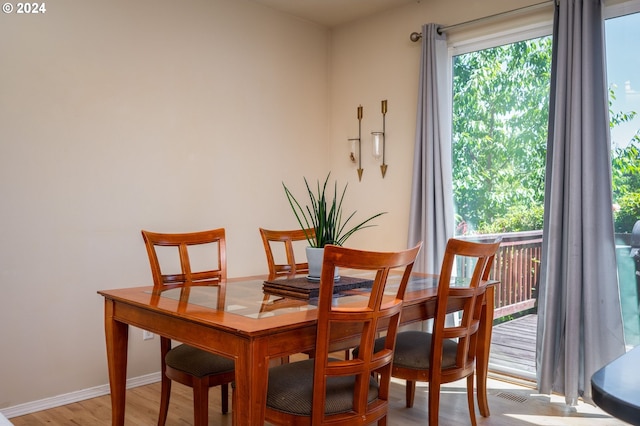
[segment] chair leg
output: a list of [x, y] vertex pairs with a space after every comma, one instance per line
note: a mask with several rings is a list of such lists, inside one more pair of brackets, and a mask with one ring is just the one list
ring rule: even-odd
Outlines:
[[208, 379], [194, 379], [193, 386], [194, 419], [194, 426], [207, 426], [208, 422], [208, 394], [209, 390]]
[[440, 387], [441, 385], [439, 381], [438, 382], [431, 381], [429, 384], [429, 393], [428, 410], [428, 414], [429, 426], [438, 426], [439, 418], [439, 407]]
[[235, 386], [235, 382], [232, 382], [231, 386], [232, 398], [231, 404], [232, 410], [233, 410], [236, 405], [236, 395]]
[[413, 407], [416, 386], [416, 382], [407, 380], [406, 383], [405, 389], [406, 393], [406, 407], [409, 408]]
[[228, 384], [225, 383], [220, 386], [221, 392], [221, 410], [223, 414], [227, 414], [228, 412]]
[[169, 402], [171, 390], [171, 380], [165, 376], [164, 371], [162, 372], [161, 387], [161, 395], [159, 411], [158, 426], [165, 426], [168, 412]]
[[477, 425], [476, 420], [474, 400], [474, 374], [467, 377], [467, 392], [468, 406], [470, 415], [471, 425], [476, 426]]

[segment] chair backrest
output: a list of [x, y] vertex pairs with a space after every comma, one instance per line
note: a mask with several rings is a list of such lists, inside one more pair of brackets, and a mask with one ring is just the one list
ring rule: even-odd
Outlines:
[[[181, 287], [195, 285], [208, 285], [226, 280], [227, 275], [226, 264], [226, 241], [224, 228], [188, 233], [156, 233], [143, 230], [142, 234], [146, 247], [154, 283], [154, 290], [162, 290], [174, 287]], [[161, 268], [160, 254], [167, 256], [167, 261], [171, 255], [171, 260], [175, 260], [175, 250], [178, 254], [179, 266], [174, 262], [173, 267], [177, 270], [164, 274]], [[161, 247], [168, 247], [171, 253], [159, 253]], [[190, 253], [192, 249], [195, 253]]]
[[[436, 312], [433, 328], [433, 335], [431, 357], [430, 381], [437, 380], [438, 374], [442, 379], [442, 383], [449, 382], [458, 378], [467, 377], [474, 369], [477, 340], [482, 305], [490, 270], [501, 241], [501, 237], [490, 243], [483, 243], [454, 239], [450, 239], [447, 244], [439, 278]], [[445, 339], [457, 339], [458, 343], [455, 364], [443, 367], [443, 347]], [[459, 307], [461, 318], [457, 324], [447, 324], [446, 318], [448, 309], [454, 301], [450, 299], [455, 299], [455, 305]], [[468, 271], [460, 276], [454, 276], [454, 269]]]
[[[329, 419], [325, 414], [326, 384], [332, 377], [349, 376], [355, 377], [352, 412], [332, 415], [332, 424], [367, 424], [385, 416], [387, 411], [392, 360], [405, 290], [417, 255], [422, 243], [413, 248], [398, 252], [385, 253], [356, 250], [331, 245], [325, 246], [318, 304], [318, 317], [314, 377], [312, 424], [322, 424]], [[333, 294], [335, 267], [366, 271], [372, 276], [375, 271], [375, 278], [370, 292], [364, 292], [364, 296], [355, 301], [348, 297], [337, 299], [339, 303], [334, 303]], [[348, 327], [356, 327], [361, 330], [358, 355], [353, 359], [341, 361], [329, 358], [329, 353], [336, 338], [331, 332], [338, 323]], [[395, 294], [384, 293], [391, 269], [400, 269], [402, 274]], [[377, 397], [370, 403], [369, 384], [373, 371], [379, 375], [379, 388]], [[374, 353], [374, 343], [379, 330], [386, 328], [386, 339], [384, 347]]]
[[[266, 254], [269, 271], [269, 279], [274, 279], [280, 276], [292, 276], [296, 274], [308, 273], [308, 262], [296, 262], [295, 258], [294, 241], [302, 241], [315, 237], [315, 229], [277, 230], [270, 230], [259, 228]], [[286, 255], [286, 263], [276, 263], [273, 244], [283, 244]]]

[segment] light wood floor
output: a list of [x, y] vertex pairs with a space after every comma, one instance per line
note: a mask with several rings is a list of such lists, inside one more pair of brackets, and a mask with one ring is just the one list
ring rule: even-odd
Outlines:
[[[486, 419], [478, 415], [478, 424], [486, 426], [530, 426], [534, 425], [555, 426], [620, 426], [627, 424], [611, 417], [595, 407], [584, 403], [576, 407], [567, 407], [562, 397], [538, 395], [535, 390], [496, 380], [490, 380], [489, 401], [492, 415]], [[17, 426], [53, 425], [110, 426], [110, 406], [109, 395], [89, 400], [10, 419]], [[404, 403], [404, 383], [395, 380], [392, 384], [392, 398], [388, 420], [389, 426], [412, 425], [426, 425], [428, 387], [418, 385], [414, 408], [406, 409]], [[159, 400], [159, 383], [127, 390], [126, 425], [131, 426], [156, 425]], [[443, 386], [441, 399], [440, 422], [441, 426], [468, 425], [469, 420], [463, 381]], [[173, 387], [167, 426], [184, 426], [192, 424], [192, 408], [191, 389], [176, 383]], [[221, 415], [219, 405], [220, 392], [218, 387], [210, 390], [209, 424], [231, 426], [231, 414]]]

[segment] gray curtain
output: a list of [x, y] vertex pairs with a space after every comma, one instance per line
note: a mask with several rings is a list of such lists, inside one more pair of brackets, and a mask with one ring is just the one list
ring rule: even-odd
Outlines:
[[565, 395], [567, 404], [576, 405], [579, 397], [591, 401], [590, 376], [601, 367], [624, 352], [623, 331], [617, 277], [612, 209], [609, 124], [604, 42], [604, 26], [601, 0], [559, 0], [555, 11], [548, 150], [547, 160], [541, 278], [538, 302], [537, 372], [539, 392], [548, 394], [554, 391]]
[[417, 112], [416, 134], [408, 242], [410, 247], [424, 240], [424, 245], [414, 268], [417, 272], [438, 273], [448, 238], [453, 237], [454, 217], [452, 190], [450, 134], [450, 95], [447, 82], [447, 54], [446, 35], [438, 33], [438, 25], [428, 24], [422, 27], [422, 47]]

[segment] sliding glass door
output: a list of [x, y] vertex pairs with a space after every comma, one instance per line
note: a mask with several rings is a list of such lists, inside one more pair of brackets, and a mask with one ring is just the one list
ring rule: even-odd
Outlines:
[[614, 222], [616, 237], [619, 282], [626, 343], [629, 348], [640, 344], [640, 319], [639, 306], [640, 274], [640, 89], [640, 56], [637, 51], [640, 38], [640, 12], [606, 19], [607, 72], [609, 85], [612, 156], [612, 179]]

